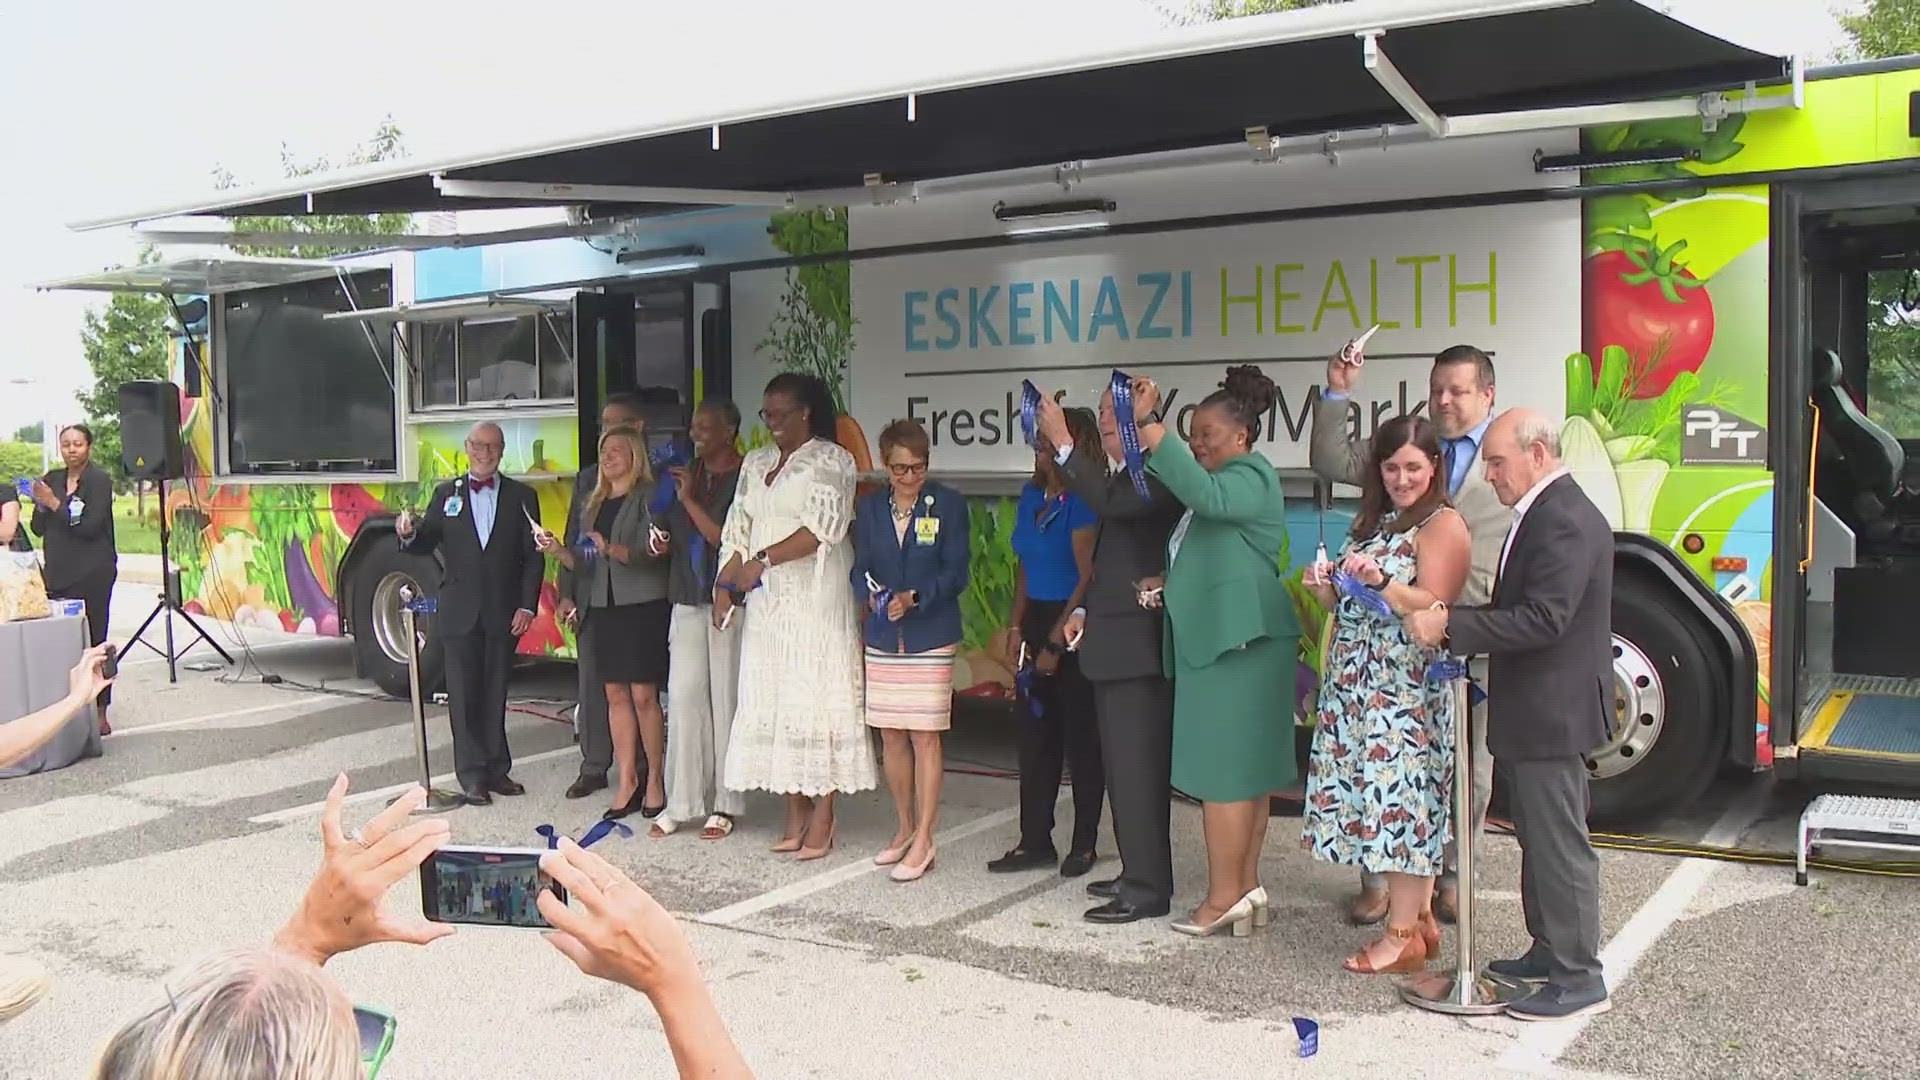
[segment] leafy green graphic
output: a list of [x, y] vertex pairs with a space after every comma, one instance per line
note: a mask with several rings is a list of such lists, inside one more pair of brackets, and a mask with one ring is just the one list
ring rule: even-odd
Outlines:
[[[1704, 132], [1698, 117], [1691, 117], [1592, 127], [1582, 132], [1581, 147], [1586, 153], [1687, 150], [1698, 153], [1697, 162], [1711, 166], [1727, 161], [1745, 148], [1737, 139], [1747, 115], [1736, 113], [1721, 119], [1713, 132]], [[1663, 204], [1698, 198], [1708, 193], [1704, 184], [1684, 184], [1655, 192], [1601, 196], [1586, 202], [1587, 228], [1591, 234], [1651, 229], [1650, 203]], [[1583, 172], [1583, 183], [1595, 185], [1624, 184], [1666, 180], [1680, 181], [1696, 176], [1685, 162], [1652, 162], [1641, 164], [1590, 168]]]
[[964, 652], [989, 650], [993, 635], [1005, 627], [1014, 592], [1017, 563], [1011, 544], [1011, 537], [1016, 517], [1016, 507], [1013, 499], [1003, 498], [993, 501], [978, 498], [970, 500], [970, 552], [969, 585], [961, 597]]

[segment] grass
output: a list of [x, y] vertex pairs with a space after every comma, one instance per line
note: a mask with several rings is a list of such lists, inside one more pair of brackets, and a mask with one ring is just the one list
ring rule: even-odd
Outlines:
[[131, 495], [116, 495], [114, 500], [115, 518], [115, 536], [117, 551], [122, 554], [156, 555], [160, 553], [158, 499], [150, 492], [146, 498], [147, 514], [143, 519], [136, 515], [137, 499]]

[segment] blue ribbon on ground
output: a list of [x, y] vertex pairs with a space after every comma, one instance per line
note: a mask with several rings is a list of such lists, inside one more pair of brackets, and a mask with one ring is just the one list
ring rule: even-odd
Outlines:
[[[614, 831], [618, 831], [623, 838], [632, 838], [633, 830], [623, 823], [608, 819], [602, 819], [596, 823], [575, 842], [583, 849], [590, 847]], [[535, 832], [545, 838], [547, 849], [557, 849], [560, 833], [550, 824], [543, 824], [536, 827]]]
[[1329, 576], [1329, 580], [1336, 590], [1384, 619], [1397, 621], [1397, 616], [1381, 592], [1367, 586], [1341, 569], [1335, 568]]
[[1293, 1017], [1292, 1022], [1299, 1042], [1298, 1057], [1306, 1058], [1316, 1055], [1319, 1048], [1319, 1025], [1313, 1020], [1302, 1017]]
[[1144, 499], [1151, 499], [1144, 472], [1144, 456], [1134, 410], [1131, 378], [1116, 368], [1111, 374], [1110, 385], [1116, 427], [1122, 446], [1126, 469], [1138, 494]]
[[1037, 411], [1041, 397], [1040, 393], [1031, 381], [1022, 379], [1020, 421], [1024, 439], [1029, 448], [1037, 448]]

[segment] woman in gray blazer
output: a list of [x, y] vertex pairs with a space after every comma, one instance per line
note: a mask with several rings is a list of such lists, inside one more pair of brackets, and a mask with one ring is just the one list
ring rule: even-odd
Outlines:
[[[589, 651], [606, 687], [610, 728], [619, 780], [604, 818], [619, 819], [637, 810], [652, 819], [665, 808], [664, 766], [665, 723], [658, 692], [667, 677], [670, 606], [668, 599], [669, 563], [653, 534], [656, 526], [648, 507], [652, 478], [641, 424], [608, 429], [599, 440], [599, 481], [583, 505], [575, 508], [578, 534], [586, 539], [579, 549], [568, 548], [548, 533], [541, 536], [541, 548], [574, 573], [576, 602], [585, 614], [580, 648]], [[644, 750], [647, 768], [644, 786], [638, 777], [637, 747]]]

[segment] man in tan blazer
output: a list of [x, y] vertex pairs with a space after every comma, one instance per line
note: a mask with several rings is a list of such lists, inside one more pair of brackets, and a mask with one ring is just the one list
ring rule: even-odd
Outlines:
[[[1456, 345], [1438, 354], [1430, 372], [1427, 409], [1441, 439], [1449, 495], [1469, 527], [1472, 545], [1469, 577], [1457, 602], [1462, 605], [1488, 604], [1502, 548], [1512, 521], [1512, 512], [1502, 504], [1479, 466], [1480, 447], [1492, 418], [1496, 377], [1490, 357], [1474, 346]], [[1358, 435], [1364, 411], [1350, 400], [1361, 369], [1337, 354], [1329, 360], [1326, 387], [1313, 408], [1309, 462], [1315, 474], [1330, 482], [1359, 486], [1367, 463], [1367, 442]], [[1477, 836], [1482, 827], [1492, 785], [1493, 763], [1486, 746], [1484, 701], [1472, 715], [1474, 816], [1471, 826]], [[1348, 916], [1357, 924], [1373, 924], [1386, 916], [1388, 901], [1385, 882], [1380, 876], [1363, 872], [1361, 889]], [[1434, 900], [1435, 916], [1449, 924], [1454, 920], [1457, 895], [1455, 848], [1449, 843], [1446, 854], [1447, 869], [1437, 884]], [[1475, 679], [1485, 684], [1484, 658], [1474, 663]]]

